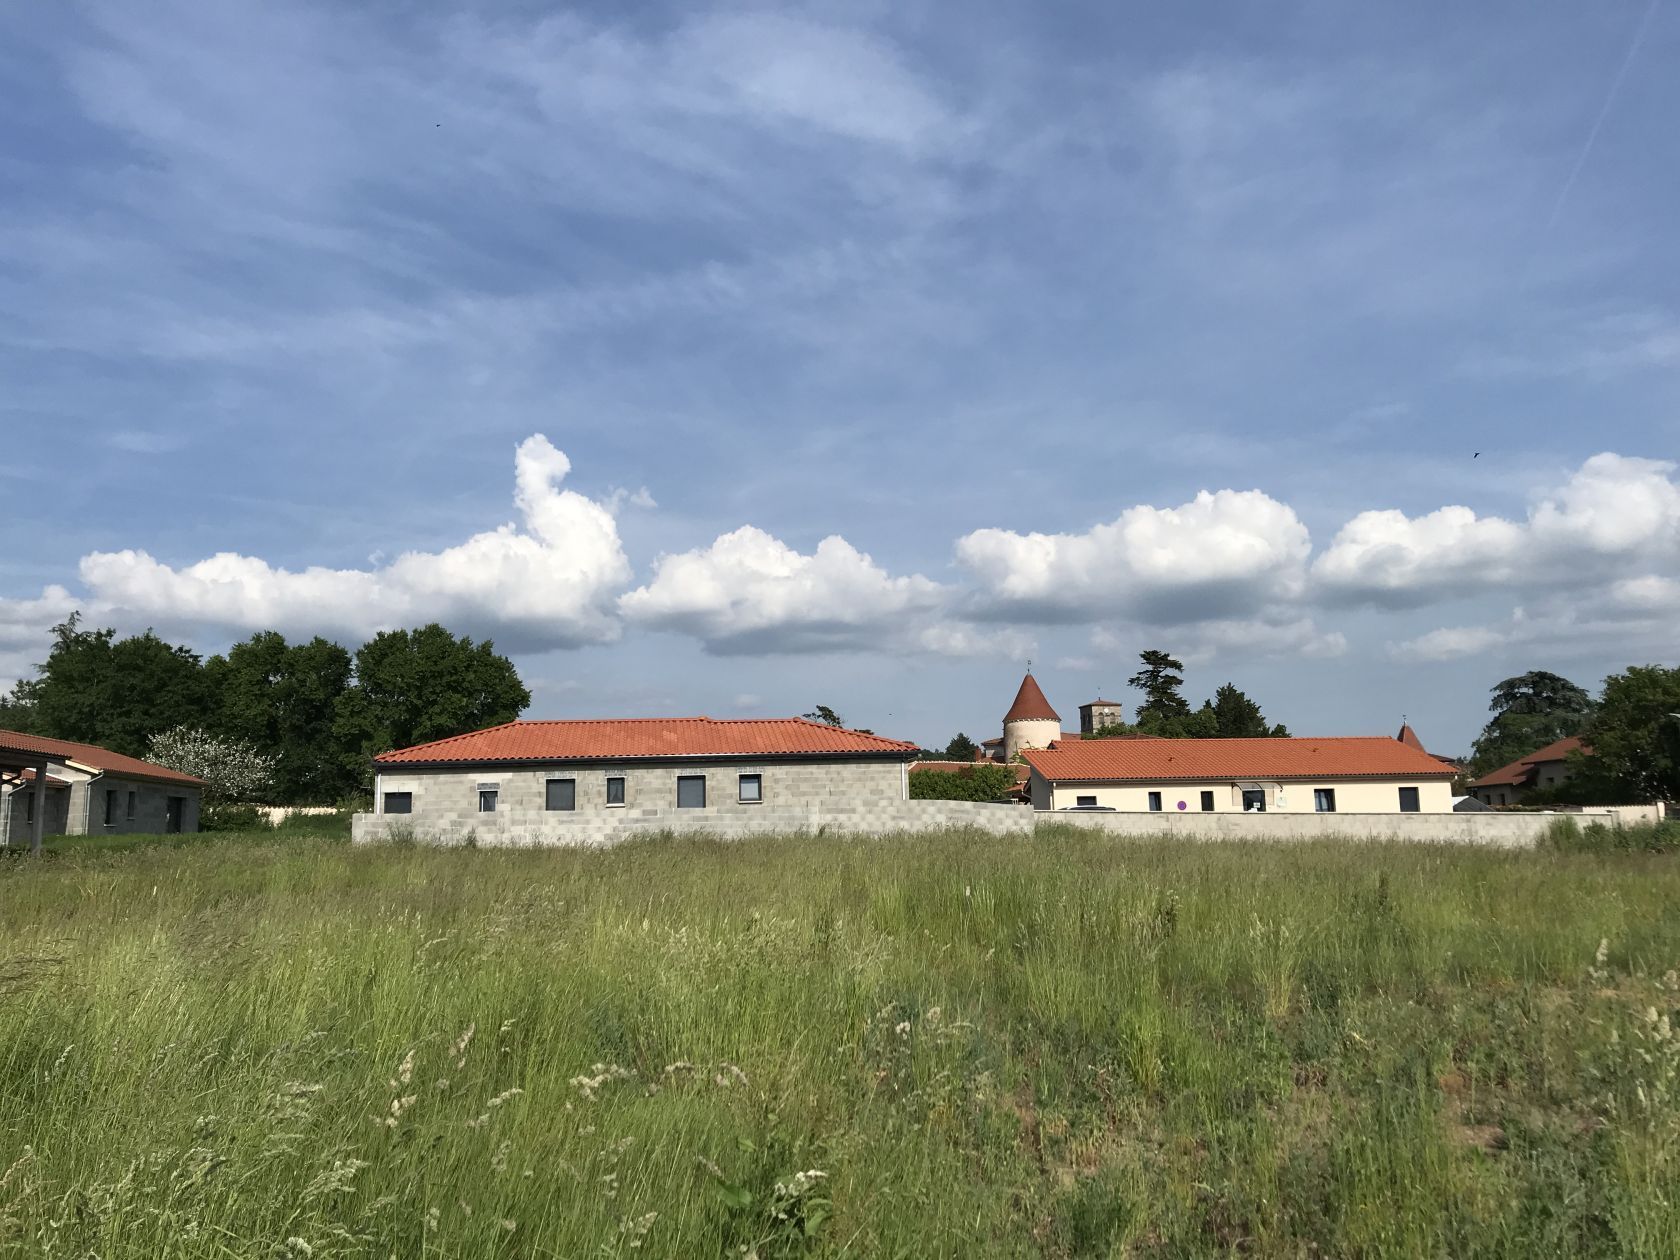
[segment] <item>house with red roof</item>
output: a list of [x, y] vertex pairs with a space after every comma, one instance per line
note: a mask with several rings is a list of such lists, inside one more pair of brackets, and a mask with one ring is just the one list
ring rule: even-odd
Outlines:
[[1453, 768], [1419, 748], [1390, 737], [1176, 739], [1145, 737], [1135, 739], [1066, 741], [1050, 749], [1024, 751], [1023, 756], [1030, 768], [1029, 793], [1035, 810], [1106, 809], [1127, 812], [1334, 812], [1367, 814], [1451, 813]]
[[606, 820], [614, 816], [732, 817], [812, 804], [907, 800], [907, 768], [918, 750], [914, 744], [798, 718], [716, 719], [702, 716], [682, 718], [522, 720], [382, 754], [376, 758], [376, 814], [395, 821], [409, 815], [424, 832], [463, 834], [470, 829], [539, 837], [546, 822], [556, 827], [584, 815]]
[[90, 744], [0, 730], [0, 847], [38, 846], [43, 835], [68, 835], [197, 832], [202, 779]]
[[1563, 783], [1571, 773], [1570, 758], [1572, 754], [1590, 755], [1591, 750], [1578, 735], [1554, 742], [1473, 781], [1470, 786], [1471, 794], [1485, 804], [1497, 806], [1516, 804], [1534, 791], [1551, 788]]

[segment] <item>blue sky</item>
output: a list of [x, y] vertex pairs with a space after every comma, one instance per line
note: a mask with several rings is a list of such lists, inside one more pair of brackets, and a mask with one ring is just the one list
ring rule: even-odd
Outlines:
[[923, 742], [993, 734], [1028, 658], [1065, 719], [1099, 691], [1121, 700], [1138, 650], [1161, 646], [1184, 656], [1193, 700], [1231, 678], [1298, 733], [1390, 733], [1405, 713], [1437, 750], [1466, 749], [1498, 678], [1543, 666], [1590, 685], [1627, 663], [1674, 662], [1680, 635], [1680, 256], [1672, 118], [1680, 117], [1680, 9], [1647, 2], [1329, 5], [816, 4], [769, 7], [200, 3], [29, 5], [0, 16], [0, 422], [8, 438], [0, 472], [0, 682], [25, 674], [65, 612], [218, 650], [259, 627], [341, 638], [435, 618], [512, 650], [534, 692], [532, 716], [784, 713], [829, 703], [855, 723]]

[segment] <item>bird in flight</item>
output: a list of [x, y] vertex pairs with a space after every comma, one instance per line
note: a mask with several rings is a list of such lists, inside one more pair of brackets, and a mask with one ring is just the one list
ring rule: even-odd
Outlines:
[[1478, 451], [1473, 454], [1473, 459], [1478, 458], [1481, 452]]

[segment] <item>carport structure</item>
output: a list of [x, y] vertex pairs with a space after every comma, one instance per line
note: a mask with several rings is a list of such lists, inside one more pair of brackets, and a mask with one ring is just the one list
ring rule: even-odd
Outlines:
[[31, 742], [29, 737], [7, 732], [0, 739], [0, 773], [20, 778], [32, 774], [33, 783], [26, 789], [34, 794], [30, 834], [30, 851], [32, 855], [40, 855], [45, 823], [47, 795], [49, 784], [48, 765], [54, 758], [53, 752], [43, 745]]

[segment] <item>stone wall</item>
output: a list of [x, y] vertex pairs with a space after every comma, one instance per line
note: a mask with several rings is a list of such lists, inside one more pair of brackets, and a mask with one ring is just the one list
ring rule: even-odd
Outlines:
[[[1028, 838], [1041, 829], [1069, 826], [1129, 837], [1198, 840], [1286, 841], [1322, 838], [1470, 844], [1511, 848], [1531, 847], [1561, 814], [1353, 814], [1315, 815], [1252, 814], [1044, 813], [1017, 805], [935, 801], [876, 801], [864, 803], [836, 800], [796, 806], [765, 806], [751, 811], [718, 809], [680, 810], [645, 806], [592, 815], [523, 810], [478, 817], [477, 824], [425, 823], [417, 816], [357, 814], [353, 820], [352, 837], [358, 844], [398, 838], [444, 844], [475, 843], [488, 846], [599, 846], [666, 832], [726, 840], [766, 834], [815, 833], [888, 834], [957, 827]], [[1616, 825], [1611, 813], [1590, 812], [1567, 815], [1583, 826], [1595, 821]]]

